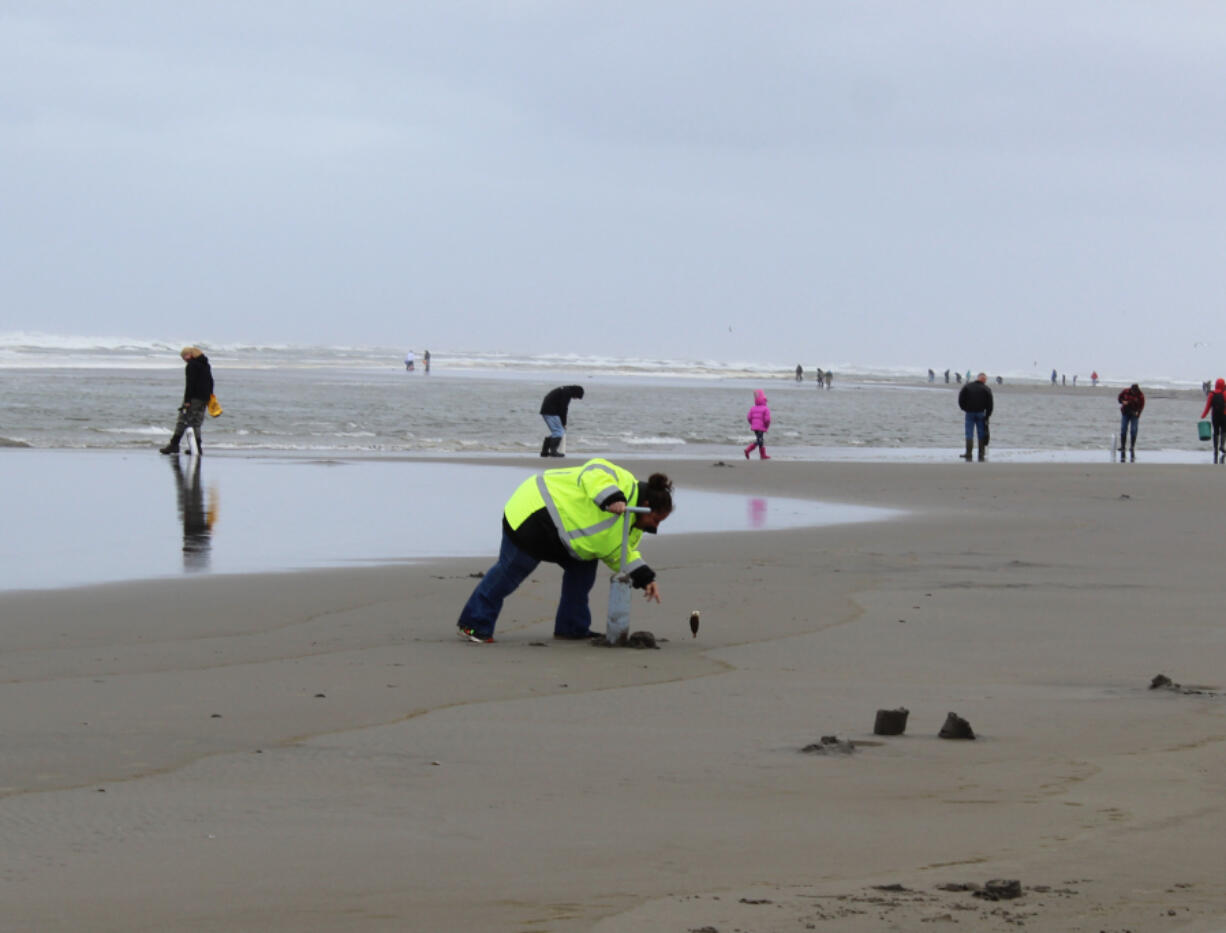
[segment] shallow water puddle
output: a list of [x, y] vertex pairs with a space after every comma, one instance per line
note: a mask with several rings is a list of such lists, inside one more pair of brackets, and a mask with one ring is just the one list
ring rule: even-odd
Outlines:
[[[534, 471], [529, 468], [422, 462], [298, 458], [166, 457], [144, 452], [12, 450], [0, 454], [5, 481], [0, 497], [0, 589], [47, 588], [205, 572], [227, 573], [260, 572], [458, 556], [495, 556], [499, 542], [501, 508], [515, 486]], [[889, 510], [775, 497], [756, 497], [679, 489], [675, 511], [660, 533], [744, 532], [881, 520], [898, 514]]]

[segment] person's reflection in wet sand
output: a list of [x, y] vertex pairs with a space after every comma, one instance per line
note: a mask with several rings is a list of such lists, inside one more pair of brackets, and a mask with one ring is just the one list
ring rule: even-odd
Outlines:
[[178, 506], [183, 528], [182, 547], [184, 571], [208, 570], [210, 561], [211, 530], [215, 517], [214, 510], [206, 510], [204, 493], [201, 481], [201, 457], [190, 458], [188, 470], [184, 470], [178, 457], [171, 457], [170, 462], [176, 479]]

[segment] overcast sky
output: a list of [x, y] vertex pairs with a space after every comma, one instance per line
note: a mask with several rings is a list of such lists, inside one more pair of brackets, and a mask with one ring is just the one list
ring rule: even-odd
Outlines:
[[1215, 2], [860, 2], [564, 2], [160, 0], [0, 1], [0, 330], [156, 338], [192, 334], [202, 342], [334, 343], [768, 361], [932, 366], [1206, 378], [1226, 371], [1226, 5]]

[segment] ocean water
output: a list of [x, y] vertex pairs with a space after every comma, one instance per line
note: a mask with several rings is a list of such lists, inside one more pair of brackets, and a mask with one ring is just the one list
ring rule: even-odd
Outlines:
[[[234, 573], [496, 553], [499, 509], [521, 472], [498, 467], [475, 482], [470, 467], [393, 458], [390, 454], [474, 458], [521, 453], [525, 475], [547, 463], [536, 456], [545, 430], [537, 411], [544, 393], [558, 384], [582, 383], [587, 394], [572, 404], [566, 450], [572, 458], [599, 455], [632, 461], [638, 455], [737, 460], [751, 436], [744, 418], [756, 387], [766, 389], [774, 415], [768, 449], [776, 459], [952, 461], [963, 445], [956, 384], [927, 384], [926, 374], [845, 366], [828, 391], [793, 379], [791, 366], [750, 363], [433, 353], [433, 372], [404, 372], [401, 351], [384, 348], [207, 346], [225, 413], [204, 426], [205, 457], [199, 461], [155, 455], [172, 430], [184, 383], [178, 344], [23, 336], [0, 338], [0, 589], [54, 587], [205, 572]], [[1009, 376], [996, 392], [991, 460], [1105, 462], [1118, 426], [1117, 385], [1054, 389], [1037, 379]], [[664, 532], [745, 531], [890, 518], [878, 511], [767, 497], [722, 496], [686, 490]], [[1197, 387], [1148, 384], [1138, 455], [1142, 462], [1207, 462], [1210, 453], [1194, 431], [1204, 399]]]
[[[572, 455], [734, 456], [752, 438], [744, 419], [755, 388], [765, 388], [774, 414], [768, 450], [783, 459], [946, 459], [961, 448], [962, 420], [956, 405], [957, 384], [927, 384], [926, 373], [853, 366], [837, 369], [832, 390], [818, 389], [807, 366], [805, 382], [796, 383], [787, 365], [687, 360], [616, 359], [591, 356], [526, 356], [434, 350], [432, 370], [404, 371], [402, 350], [372, 347], [256, 347], [235, 345], [206, 348], [225, 415], [205, 422], [206, 451], [335, 453], [536, 454], [545, 431], [537, 410], [544, 393], [558, 384], [582, 383], [586, 398], [572, 403], [566, 450]], [[0, 335], [0, 445], [50, 449], [153, 449], [165, 442], [172, 428], [184, 385], [177, 343]], [[996, 459], [1105, 459], [1119, 420], [1115, 398], [1121, 384], [1054, 389], [1038, 378], [1010, 374], [995, 390], [992, 455]], [[1204, 399], [1198, 388], [1169, 381], [1145, 386], [1149, 403], [1141, 420], [1140, 450], [1152, 460], [1197, 460], [1208, 456], [1194, 429]]]

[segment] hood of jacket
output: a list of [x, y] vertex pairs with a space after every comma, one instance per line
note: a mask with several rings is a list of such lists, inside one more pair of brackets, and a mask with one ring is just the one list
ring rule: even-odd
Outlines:
[[1215, 391], [1222, 391], [1226, 390], [1226, 379], [1222, 378], [1217, 378], [1215, 385]]
[[763, 405], [767, 404], [767, 397], [763, 390], [759, 389], [755, 391], [754, 395], [755, 405]]

